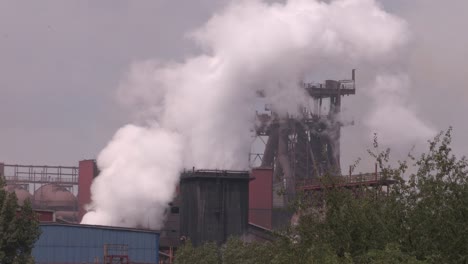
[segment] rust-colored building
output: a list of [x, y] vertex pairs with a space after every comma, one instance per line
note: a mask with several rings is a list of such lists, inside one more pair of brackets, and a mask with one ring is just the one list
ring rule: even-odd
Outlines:
[[96, 162], [95, 160], [83, 160], [79, 162], [78, 192], [77, 196], [78, 200], [78, 222], [80, 222], [83, 216], [86, 212], [85, 206], [91, 202], [91, 185], [93, 180], [99, 173]]
[[251, 175], [252, 179], [249, 184], [249, 223], [268, 229], [272, 230], [272, 218], [273, 196], [272, 189], [273, 191], [273, 169], [269, 167], [260, 167], [252, 169]]

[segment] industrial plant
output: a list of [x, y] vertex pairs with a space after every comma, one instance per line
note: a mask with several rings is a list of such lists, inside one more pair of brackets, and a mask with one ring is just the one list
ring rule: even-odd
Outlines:
[[[42, 166], [7, 164], [0, 163], [0, 175], [6, 179], [6, 190], [15, 193], [21, 205], [28, 198], [36, 211], [40, 214], [42, 235], [33, 251], [37, 263], [112, 263], [172, 263], [177, 247], [189, 239], [196, 246], [208, 242], [224, 243], [229, 236], [238, 236], [248, 241], [262, 241], [271, 239], [271, 232], [288, 226], [297, 221], [297, 215], [288, 206], [295, 198], [298, 192], [319, 193], [328, 185], [322, 181], [324, 174], [334, 178], [336, 184], [348, 188], [365, 185], [379, 187], [392, 185], [392, 181], [380, 178], [378, 171], [369, 174], [343, 175], [340, 160], [340, 143], [341, 127], [346, 124], [339, 118], [343, 97], [356, 94], [354, 69], [350, 80], [327, 80], [324, 84], [306, 83], [300, 84], [311, 101], [312, 107], [302, 107], [297, 115], [282, 116], [268, 109], [256, 115], [255, 135], [264, 145], [260, 151], [250, 153], [251, 168], [247, 171], [235, 171], [222, 169], [188, 168], [182, 172], [175, 197], [167, 207], [165, 225], [161, 230], [150, 230], [145, 225], [126, 228], [80, 225], [81, 220], [88, 209], [87, 205], [91, 202], [91, 186], [94, 178], [99, 177], [99, 169], [95, 160], [80, 160], [77, 166]], [[257, 94], [262, 97], [262, 90]]]

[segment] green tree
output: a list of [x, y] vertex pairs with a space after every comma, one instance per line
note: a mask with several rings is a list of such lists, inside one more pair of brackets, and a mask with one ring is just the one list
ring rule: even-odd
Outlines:
[[240, 239], [235, 237], [230, 237], [223, 247], [221, 251], [222, 255], [222, 264], [234, 264], [238, 263], [253, 264], [257, 264], [270, 263], [274, 256], [276, 251], [274, 249], [272, 244], [267, 242], [263, 243], [255, 242], [248, 243], [244, 242]]
[[40, 234], [37, 218], [32, 208], [29, 200], [25, 201], [23, 206], [18, 206], [16, 195], [8, 192], [3, 189], [5, 184], [4, 180], [0, 176], [0, 263], [5, 264], [34, 263], [31, 253], [35, 242], [38, 238]]
[[175, 264], [216, 264], [221, 263], [221, 259], [218, 247], [215, 243], [207, 243], [199, 247], [195, 248], [192, 244], [190, 240], [187, 240], [184, 245], [178, 248], [177, 253], [175, 259]]
[[388, 244], [384, 250], [371, 250], [364, 255], [360, 257], [356, 260], [357, 263], [374, 264], [423, 264], [428, 262], [417, 260], [414, 256], [410, 256], [402, 252], [397, 244]]
[[[343, 188], [334, 188], [326, 191], [324, 195], [325, 205], [322, 213], [310, 212], [302, 217], [299, 225], [294, 231], [300, 239], [299, 246], [312, 248], [321, 245], [329, 245], [339, 258], [350, 254], [355, 262], [359, 263], [373, 254], [387, 259], [399, 255], [393, 263], [410, 263], [414, 260], [425, 261], [429, 263], [468, 263], [468, 226], [466, 222], [468, 215], [468, 163], [465, 158], [457, 159], [451, 152], [451, 128], [447, 132], [439, 134], [435, 139], [429, 142], [429, 150], [417, 159], [409, 155], [409, 161], [401, 162], [395, 167], [390, 166], [389, 159], [391, 153], [388, 149], [382, 152], [370, 152], [380, 166], [381, 175], [396, 182], [386, 194], [377, 189], [362, 187], [358, 189], [350, 190]], [[411, 163], [414, 168], [412, 173], [408, 171]], [[392, 245], [397, 245], [398, 253]], [[374, 261], [363, 263], [374, 263]]]
[[460, 159], [452, 154], [451, 143], [451, 128], [445, 134], [441, 133], [429, 145], [429, 151], [416, 161], [417, 172], [411, 175], [405, 189], [407, 220], [403, 245], [406, 249], [420, 259], [427, 259], [433, 262], [446, 263], [468, 263], [468, 162], [464, 156]]

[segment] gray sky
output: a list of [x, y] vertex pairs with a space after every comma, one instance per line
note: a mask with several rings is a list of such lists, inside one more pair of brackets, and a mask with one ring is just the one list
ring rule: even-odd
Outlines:
[[[192, 43], [185, 37], [185, 33], [199, 26], [228, 1], [212, 0], [190, 1], [186, 0], [94, 1], [32, 1], [0, 0], [0, 118], [1, 122], [0, 139], [0, 161], [23, 164], [76, 165], [80, 159], [94, 158], [110, 139], [116, 129], [130, 120], [128, 112], [120, 107], [116, 100], [115, 91], [132, 62], [150, 59], [165, 60], [178, 60], [196, 51]], [[413, 34], [413, 40], [408, 51], [408, 61], [404, 63], [413, 81], [409, 101], [421, 118], [439, 130], [452, 125], [455, 129], [455, 150], [461, 154], [468, 154], [468, 127], [465, 116], [468, 111], [468, 88], [464, 78], [468, 75], [468, 67], [465, 61], [468, 56], [468, 37], [464, 33], [468, 24], [468, 0], [441, 1], [435, 0], [384, 0], [385, 8], [407, 19]], [[361, 123], [357, 122], [355, 126], [344, 128], [345, 164], [364, 152]], [[360, 93], [345, 104], [354, 117], [369, 110], [367, 95]]]
[[107, 142], [118, 127], [130, 119], [116, 101], [115, 90], [131, 62], [154, 58], [164, 60], [181, 58], [192, 50], [192, 45], [184, 36], [185, 32], [200, 25], [220, 5], [221, 1], [176, 1], [170, 0], [146, 1], [11, 1], [0, 0], [0, 119], [2, 123], [0, 134], [0, 160], [10, 163], [55, 164], [77, 164], [79, 159], [94, 158]]

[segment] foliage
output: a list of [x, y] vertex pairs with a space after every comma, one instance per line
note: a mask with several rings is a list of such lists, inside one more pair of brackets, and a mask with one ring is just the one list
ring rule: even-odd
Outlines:
[[356, 262], [360, 263], [385, 264], [397, 264], [401, 263], [412, 264], [423, 264], [427, 262], [417, 260], [414, 256], [410, 256], [402, 252], [397, 244], [388, 244], [384, 250], [371, 250], [364, 255], [358, 258]]
[[38, 221], [29, 200], [25, 201], [23, 206], [18, 206], [16, 195], [13, 193], [9, 193], [3, 189], [4, 185], [5, 185], [3, 180], [0, 176], [0, 263], [4, 264], [17, 263], [25, 264], [26, 263], [34, 263], [31, 253], [35, 242], [38, 238], [40, 234]]
[[246, 243], [242, 242], [240, 239], [232, 237], [228, 239], [228, 240], [221, 250], [222, 256], [222, 263], [227, 264], [243, 263], [248, 264], [255, 264], [268, 263], [273, 256], [273, 252], [271, 252], [271, 246], [267, 243], [256, 243], [258, 242]]
[[207, 243], [198, 248], [194, 248], [190, 240], [187, 240], [184, 246], [179, 247], [175, 260], [175, 264], [215, 264], [220, 263], [220, 257], [218, 248], [215, 243]]
[[[322, 194], [313, 197], [302, 195], [300, 200], [295, 202], [296, 207], [301, 216], [299, 224], [280, 234], [276, 240], [270, 243], [245, 243], [238, 239], [231, 239], [213, 255], [221, 256], [216, 263], [393, 263], [468, 263], [468, 163], [465, 158], [457, 159], [451, 152], [451, 129], [429, 141], [429, 150], [417, 159], [409, 154], [407, 161], [401, 162], [395, 167], [390, 165], [390, 150], [378, 151], [379, 147], [375, 139], [374, 149], [369, 152], [380, 168], [381, 176], [394, 182], [390, 189], [362, 187], [351, 189], [340, 187], [325, 188]], [[195, 252], [200, 249], [189, 248]], [[330, 182], [335, 181], [330, 176]]]

